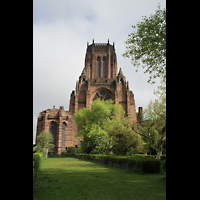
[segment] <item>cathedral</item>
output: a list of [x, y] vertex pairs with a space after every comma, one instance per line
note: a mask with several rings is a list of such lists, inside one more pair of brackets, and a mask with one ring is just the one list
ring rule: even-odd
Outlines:
[[93, 43], [89, 45], [88, 42], [85, 58], [85, 66], [76, 84], [76, 88], [71, 93], [70, 98], [69, 111], [65, 111], [62, 105], [59, 109], [55, 109], [55, 107], [40, 112], [37, 123], [36, 142], [37, 144], [37, 136], [43, 131], [48, 131], [52, 133], [54, 137], [54, 141], [55, 147], [52, 151], [57, 154], [60, 154], [68, 148], [66, 147], [74, 146], [79, 148], [81, 141], [75, 138], [75, 134], [77, 131], [76, 123], [74, 119], [73, 114], [77, 113], [79, 109], [85, 107], [89, 110], [93, 101], [99, 98], [102, 100], [106, 100], [110, 99], [114, 100], [114, 104], [121, 104], [125, 111], [125, 115], [131, 117], [132, 122], [138, 122], [142, 119], [143, 113], [142, 107], [139, 107], [137, 115], [136, 113], [135, 102], [133, 91], [129, 90], [129, 84], [124, 75], [121, 68], [118, 73], [117, 66], [117, 58], [115, 50], [114, 41], [113, 45], [109, 44], [109, 39], [107, 43], [94, 43], [93, 39]]

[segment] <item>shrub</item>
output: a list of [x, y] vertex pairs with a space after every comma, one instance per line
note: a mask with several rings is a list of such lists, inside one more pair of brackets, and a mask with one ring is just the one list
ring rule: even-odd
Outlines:
[[61, 153], [62, 156], [67, 156], [67, 152], [64, 151], [62, 152]]
[[128, 158], [127, 162], [132, 165], [136, 165], [136, 159], [132, 158]]
[[161, 160], [158, 160], [154, 158], [156, 157], [152, 155], [136, 154], [133, 156], [119, 156], [111, 155], [93, 154], [80, 153], [75, 155], [81, 156], [85, 158], [99, 158], [105, 161], [106, 164], [109, 161], [116, 163], [128, 163], [131, 165], [135, 165], [139, 167], [144, 173], [156, 173], [160, 172], [161, 166]]
[[138, 154], [137, 154], [132, 155], [134, 156], [130, 156], [128, 157], [137, 159], [139, 158], [140, 159], [152, 158], [156, 158], [154, 157], [156, 156], [152, 155]]
[[39, 168], [40, 164], [41, 165], [43, 158], [43, 154], [41, 153], [33, 153], [33, 182], [35, 182], [35, 178], [36, 179]]
[[141, 154], [136, 155], [131, 157], [123, 156], [111, 156], [103, 157], [104, 160], [113, 161], [111, 162], [120, 163], [126, 163], [128, 162], [129, 164], [138, 166], [144, 173], [156, 173], [160, 172], [161, 166], [161, 161], [154, 158], [156, 157], [152, 156], [149, 156]]
[[140, 167], [144, 173], [156, 173], [160, 172], [161, 166], [161, 161], [157, 159], [140, 159], [136, 161], [136, 166], [137, 164], [139, 168]]
[[77, 154], [77, 150], [73, 145], [72, 147], [68, 147], [67, 151], [67, 155], [76, 155]]
[[162, 154], [161, 159], [162, 160], [166, 160], [166, 154]]
[[115, 157], [111, 157], [111, 161], [117, 163], [127, 163], [127, 160], [128, 158], [124, 156], [119, 156], [121, 157], [117, 156]]

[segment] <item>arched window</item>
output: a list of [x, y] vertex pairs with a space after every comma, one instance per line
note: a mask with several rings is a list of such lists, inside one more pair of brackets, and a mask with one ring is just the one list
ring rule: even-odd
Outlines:
[[104, 55], [102, 62], [102, 74], [104, 78], [106, 75], [106, 62], [105, 57]]
[[65, 122], [63, 122], [62, 125], [62, 134], [61, 143], [61, 147], [65, 147], [65, 130], [66, 126], [67, 126]]
[[98, 55], [96, 63], [96, 72], [97, 76], [100, 76], [100, 57]]
[[49, 132], [52, 133], [54, 140], [52, 143], [53, 144], [56, 146], [56, 138], [57, 130], [57, 126], [56, 122], [53, 121], [50, 123]]
[[101, 100], [105, 100], [103, 101], [110, 99], [111, 98], [109, 94], [103, 90], [99, 91], [101, 92], [97, 92], [93, 100], [93, 101], [99, 98], [101, 98]]

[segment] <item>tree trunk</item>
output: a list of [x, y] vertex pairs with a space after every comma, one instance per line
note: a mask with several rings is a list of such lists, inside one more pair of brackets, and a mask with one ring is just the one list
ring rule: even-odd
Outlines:
[[151, 155], [151, 141], [149, 144], [149, 155]]
[[148, 150], [144, 149], [144, 153], [142, 154], [147, 155], [147, 151]]
[[164, 140], [161, 140], [158, 148], [156, 148], [157, 153], [156, 158], [157, 159], [159, 159], [159, 161], [162, 155], [163, 141]]
[[109, 148], [108, 148], [104, 154], [104, 155], [108, 155], [107, 154], [109, 151], [110, 150], [114, 147], [113, 146]]
[[161, 138], [159, 142], [159, 146], [160, 147], [156, 148], [157, 154], [156, 159], [159, 159], [159, 161], [162, 155], [162, 150], [163, 146], [166, 136], [164, 134], [166, 130], [166, 122], [165, 125], [162, 129], [161, 136]]
[[159, 161], [162, 155], [162, 150], [158, 150], [157, 152], [156, 159], [159, 159]]

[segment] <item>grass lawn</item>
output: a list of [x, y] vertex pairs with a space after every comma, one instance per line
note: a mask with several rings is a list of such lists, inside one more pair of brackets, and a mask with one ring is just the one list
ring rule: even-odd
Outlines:
[[161, 200], [166, 199], [166, 174], [144, 174], [140, 172], [113, 167], [98, 163], [67, 157], [61, 157], [59, 158], [48, 158], [43, 160], [34, 190], [34, 200]]

